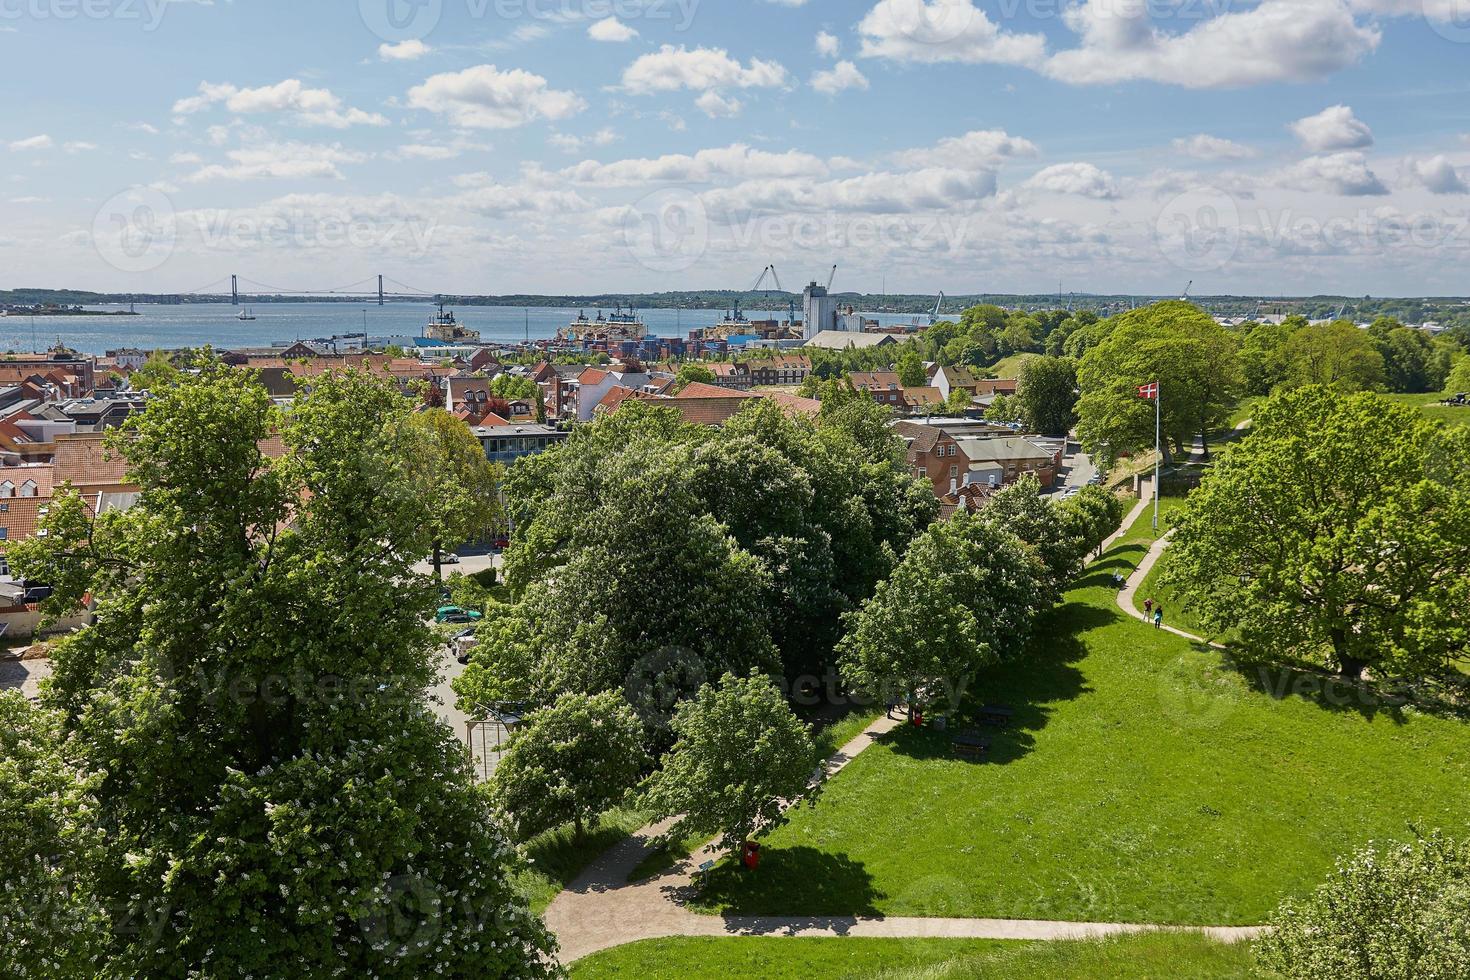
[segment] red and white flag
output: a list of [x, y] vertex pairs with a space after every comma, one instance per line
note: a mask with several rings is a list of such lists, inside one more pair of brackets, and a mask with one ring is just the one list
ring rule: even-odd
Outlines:
[[1148, 400], [1157, 400], [1160, 396], [1160, 383], [1157, 382], [1142, 386], [1138, 389], [1140, 398]]

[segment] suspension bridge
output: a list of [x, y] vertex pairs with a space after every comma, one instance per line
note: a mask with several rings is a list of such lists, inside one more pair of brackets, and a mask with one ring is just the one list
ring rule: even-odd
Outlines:
[[390, 299], [419, 299], [434, 300], [446, 294], [420, 289], [384, 275], [372, 276], [356, 282], [330, 288], [287, 288], [249, 279], [236, 273], [200, 287], [176, 294], [180, 296], [211, 297], [229, 295], [232, 305], [240, 305], [242, 296], [257, 298], [261, 297], [310, 299], [315, 298], [347, 298], [373, 300], [381, 307]]

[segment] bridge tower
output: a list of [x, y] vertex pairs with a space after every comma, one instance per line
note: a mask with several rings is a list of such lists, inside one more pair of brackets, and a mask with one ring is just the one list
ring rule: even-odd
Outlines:
[[380, 307], [385, 305], [384, 294], [384, 276], [381, 274], [378, 275], [378, 304]]
[[231, 274], [231, 281], [232, 304], [238, 307], [239, 303], [238, 278], [237, 275]]

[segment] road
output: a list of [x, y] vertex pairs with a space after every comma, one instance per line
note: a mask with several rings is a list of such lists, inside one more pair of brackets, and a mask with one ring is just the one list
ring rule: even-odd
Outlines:
[[1069, 440], [1060, 475], [1062, 478], [1057, 485], [1055, 492], [1060, 493], [1069, 488], [1087, 486], [1098, 471], [1091, 457], [1082, 452], [1078, 443]]

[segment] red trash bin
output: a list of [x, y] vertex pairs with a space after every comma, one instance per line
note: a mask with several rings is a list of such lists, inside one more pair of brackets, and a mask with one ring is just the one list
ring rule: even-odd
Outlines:
[[746, 841], [743, 846], [742, 862], [747, 869], [754, 870], [758, 867], [760, 860], [761, 845], [753, 841]]

